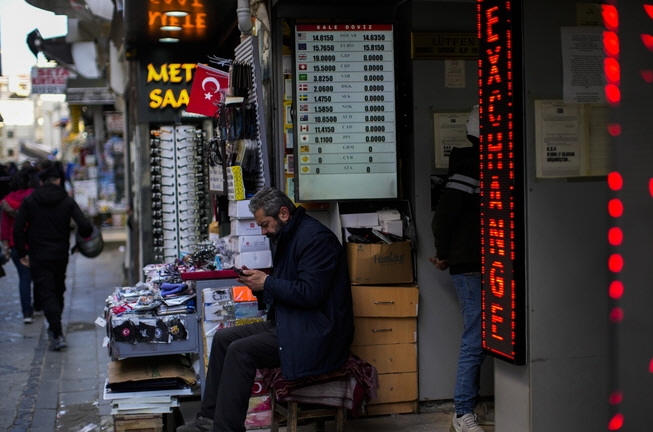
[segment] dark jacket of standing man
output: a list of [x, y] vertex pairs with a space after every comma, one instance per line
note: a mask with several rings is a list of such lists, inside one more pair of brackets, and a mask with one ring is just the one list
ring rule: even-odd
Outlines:
[[479, 146], [479, 106], [475, 106], [470, 113], [467, 124], [467, 136], [473, 147], [452, 148], [449, 160], [449, 177], [435, 212], [432, 225], [435, 241], [436, 255], [429, 260], [440, 270], [448, 269], [458, 298], [463, 320], [463, 330], [460, 347], [454, 397], [455, 413], [452, 420], [451, 432], [484, 432], [478, 424], [493, 424], [493, 415], [479, 397], [481, 367], [486, 356], [482, 346], [481, 319], [481, 298], [482, 297], [479, 175], [480, 169]]
[[56, 162], [39, 172], [42, 185], [36, 188], [33, 193], [24, 200], [17, 214], [14, 225], [14, 240], [18, 255], [24, 265], [29, 266], [34, 286], [34, 298], [41, 306], [48, 322], [52, 349], [57, 351], [67, 346], [62, 330], [61, 319], [64, 304], [65, 280], [69, 254], [71, 233], [70, 228], [71, 217], [76, 223], [81, 237], [90, 237], [94, 229], [73, 198], [69, 196], [61, 185], [64, 169]]

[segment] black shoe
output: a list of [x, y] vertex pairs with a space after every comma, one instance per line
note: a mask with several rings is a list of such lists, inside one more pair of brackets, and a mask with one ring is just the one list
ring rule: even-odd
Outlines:
[[194, 421], [188, 424], [180, 426], [176, 428], [176, 432], [211, 432], [213, 429], [213, 420], [205, 417], [198, 416]]

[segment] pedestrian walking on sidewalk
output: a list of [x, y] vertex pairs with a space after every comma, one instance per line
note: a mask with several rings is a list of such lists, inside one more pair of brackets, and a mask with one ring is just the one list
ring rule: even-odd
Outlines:
[[19, 291], [24, 324], [32, 323], [35, 309], [40, 310], [39, 304], [32, 305], [32, 282], [29, 268], [21, 263], [16, 249], [13, 234], [15, 217], [24, 199], [32, 193], [34, 189], [31, 183], [32, 173], [36, 170], [30, 166], [25, 166], [11, 177], [10, 186], [10, 191], [0, 202], [0, 242], [2, 242], [2, 249], [14, 263], [19, 277]]
[[80, 236], [84, 238], [92, 235], [93, 227], [73, 198], [69, 196], [61, 185], [64, 174], [60, 161], [44, 165], [39, 174], [41, 184], [21, 204], [14, 223], [14, 240], [18, 257], [25, 266], [29, 267], [34, 287], [35, 300], [42, 308], [49, 325], [51, 341], [50, 349], [58, 351], [67, 346], [62, 327], [61, 320], [64, 304], [65, 281], [70, 249], [71, 218], [75, 221]]

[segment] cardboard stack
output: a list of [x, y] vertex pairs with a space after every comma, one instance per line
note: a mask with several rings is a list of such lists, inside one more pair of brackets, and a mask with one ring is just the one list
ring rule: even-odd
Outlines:
[[256, 223], [253, 215], [249, 210], [249, 200], [229, 201], [228, 213], [231, 220], [231, 231], [229, 241], [230, 246], [235, 254], [235, 267], [246, 267], [252, 269], [264, 269], [272, 267], [272, 257], [270, 249], [269, 239], [262, 233], [261, 229]]
[[403, 221], [399, 210], [385, 209], [370, 213], [344, 214], [340, 217], [342, 228], [367, 228], [367, 230], [353, 230], [360, 233], [374, 230], [381, 235], [372, 234], [369, 238], [353, 235], [351, 240], [379, 239], [379, 243], [345, 243], [351, 283], [356, 333], [351, 348], [352, 352], [376, 367], [378, 373], [379, 387], [376, 399], [366, 405], [368, 415], [380, 415], [416, 412], [418, 407], [417, 344], [417, 318], [419, 299], [418, 287], [414, 283], [414, 270], [411, 244], [410, 240], [403, 240]]
[[[414, 274], [411, 245], [408, 240], [377, 244], [365, 243], [345, 243], [349, 269], [352, 284], [372, 285], [377, 284], [401, 284], [412, 283]], [[342, 214], [340, 217], [342, 226], [345, 230], [350, 227], [355, 228], [370, 228], [381, 233], [390, 234], [403, 238], [403, 224], [399, 211], [392, 210], [381, 210], [371, 213]]]
[[[265, 310], [258, 310], [258, 301], [247, 286], [238, 285], [234, 280], [234, 286], [223, 288], [206, 288], [202, 290], [203, 314], [203, 326], [205, 349], [204, 348], [205, 356], [208, 356], [213, 338], [216, 332], [221, 329], [254, 322], [263, 321], [265, 318]], [[208, 364], [207, 357], [204, 364]]]
[[113, 415], [115, 431], [136, 431], [161, 432], [164, 424], [164, 417], [172, 416], [173, 410], [179, 407], [178, 397], [192, 395], [192, 388], [197, 382], [195, 373], [188, 361], [183, 355], [163, 355], [159, 356], [130, 358], [110, 362], [108, 366], [108, 375], [105, 385], [103, 399], [111, 401], [111, 414]]
[[233, 301], [230, 288], [206, 288], [202, 290], [203, 318], [202, 327], [203, 325], [205, 359], [204, 364], [208, 366], [208, 357], [213, 337], [218, 330], [235, 325], [235, 305]]

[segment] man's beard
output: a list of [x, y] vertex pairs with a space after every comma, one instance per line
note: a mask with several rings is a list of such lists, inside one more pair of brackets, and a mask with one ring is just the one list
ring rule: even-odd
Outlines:
[[275, 233], [266, 233], [266, 236], [275, 244], [278, 240], [282, 229], [287, 223], [283, 221], [282, 221], [278, 216], [274, 218], [277, 223], [277, 227], [276, 225]]

